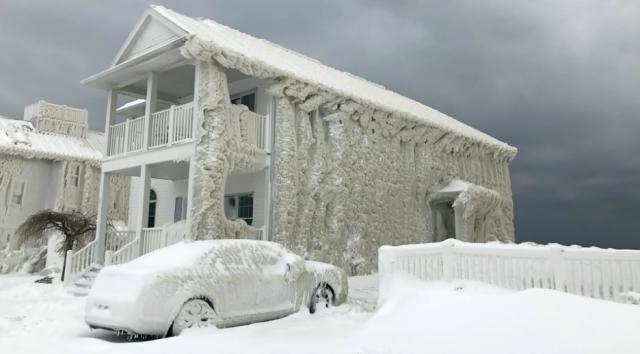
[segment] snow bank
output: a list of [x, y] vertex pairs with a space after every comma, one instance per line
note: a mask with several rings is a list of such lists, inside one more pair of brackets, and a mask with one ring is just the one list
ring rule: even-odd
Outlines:
[[516, 292], [468, 281], [458, 281], [450, 283], [429, 283], [406, 277], [396, 277], [393, 281], [388, 300], [354, 337], [363, 342], [369, 342], [373, 339], [395, 353], [423, 353], [427, 352], [436, 353], [490, 353], [495, 354], [556, 353], [560, 354], [577, 353], [631, 353], [640, 351], [640, 307], [632, 306], [591, 299], [549, 290], [535, 289]]

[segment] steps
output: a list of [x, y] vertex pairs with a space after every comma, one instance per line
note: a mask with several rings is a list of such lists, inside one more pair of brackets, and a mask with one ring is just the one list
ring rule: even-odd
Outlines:
[[67, 289], [68, 292], [76, 296], [84, 296], [88, 295], [92, 285], [95, 279], [99, 273], [103, 266], [95, 264], [80, 278], [75, 280]]

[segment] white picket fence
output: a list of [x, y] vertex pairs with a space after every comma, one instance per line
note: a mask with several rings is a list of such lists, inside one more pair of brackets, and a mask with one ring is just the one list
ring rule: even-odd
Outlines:
[[631, 291], [640, 293], [640, 251], [566, 247], [558, 245], [543, 246], [465, 243], [453, 239], [438, 243], [398, 246], [384, 246], [379, 249], [380, 301], [384, 301], [393, 274], [408, 274], [423, 280], [436, 281], [451, 281], [457, 279], [478, 281], [515, 290], [522, 290], [530, 288], [542, 288], [562, 291], [573, 294], [618, 302], [626, 302], [624, 294]]

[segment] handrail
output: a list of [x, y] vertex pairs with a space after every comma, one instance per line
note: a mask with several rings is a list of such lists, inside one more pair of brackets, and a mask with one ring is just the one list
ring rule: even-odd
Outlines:
[[138, 257], [139, 253], [139, 240], [140, 239], [136, 238], [129, 243], [125, 245], [120, 249], [112, 254], [110, 261], [110, 263], [105, 262], [105, 266], [122, 264], [130, 261]]
[[88, 244], [77, 252], [71, 250], [67, 252], [67, 263], [65, 266], [65, 283], [69, 283], [74, 280], [80, 275], [83, 274], [91, 268], [95, 261], [95, 247], [97, 239]]

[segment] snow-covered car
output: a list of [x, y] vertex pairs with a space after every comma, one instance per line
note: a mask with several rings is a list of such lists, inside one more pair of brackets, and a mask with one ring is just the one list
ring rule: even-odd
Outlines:
[[178, 335], [187, 328], [212, 326], [223, 328], [282, 318], [300, 310], [304, 305], [313, 314], [319, 309], [342, 304], [347, 299], [348, 287], [346, 273], [340, 268], [327, 264], [305, 260], [276, 242], [245, 240], [211, 240], [207, 241], [184, 242], [152, 252], [125, 264], [104, 267], [96, 278], [87, 298], [85, 312], [85, 322], [93, 329], [105, 329], [135, 335], [157, 336]]

